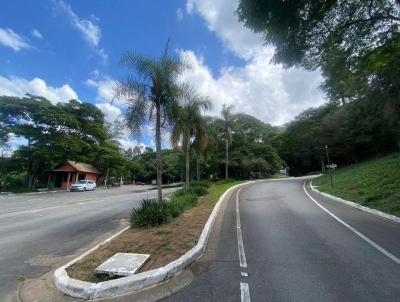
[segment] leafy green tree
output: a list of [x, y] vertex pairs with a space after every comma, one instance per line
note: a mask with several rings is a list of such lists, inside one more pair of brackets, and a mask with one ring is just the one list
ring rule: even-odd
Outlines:
[[[272, 142], [276, 139], [276, 128], [264, 123], [249, 115], [243, 114], [234, 114], [232, 118], [231, 128], [231, 142], [229, 146], [229, 176], [237, 178], [247, 178], [254, 177], [256, 174], [260, 176], [266, 176], [274, 174], [281, 166], [281, 160]], [[206, 130], [210, 139], [206, 147], [204, 161], [204, 170], [206, 174], [218, 178], [225, 175], [226, 161], [226, 150], [224, 124], [222, 119], [206, 117]]]
[[[5, 186], [20, 189], [21, 185], [21, 175], [25, 175], [27, 187], [34, 190], [38, 183], [47, 184], [48, 174], [55, 166], [67, 160], [83, 161], [93, 164], [106, 175], [109, 168], [112, 175], [116, 173], [120, 175], [125, 163], [118, 142], [112, 139], [112, 135], [106, 127], [103, 113], [93, 104], [81, 103], [75, 100], [65, 103], [53, 104], [44, 98], [33, 96], [29, 96], [22, 98], [2, 96], [0, 100], [0, 118], [1, 132], [6, 134], [6, 141], [11, 135], [27, 139], [27, 144], [19, 146], [11, 155], [3, 156], [2, 167], [3, 175], [6, 175]], [[16, 165], [9, 165], [10, 160]]]
[[[332, 142], [323, 141], [322, 136], [321, 125], [324, 119], [332, 113], [337, 111], [340, 104], [331, 102], [318, 108], [311, 108], [305, 111], [296, 117], [295, 120], [286, 125], [285, 130], [278, 136], [281, 143], [278, 149], [278, 151], [281, 157], [289, 167], [291, 175], [301, 175], [315, 171], [320, 171], [325, 165], [323, 148], [326, 142], [329, 146]], [[326, 135], [332, 135], [330, 133]]]
[[155, 119], [156, 164], [157, 169], [157, 181], [158, 199], [162, 201], [162, 169], [161, 146], [161, 131], [162, 127], [172, 121], [172, 108], [177, 104], [180, 88], [177, 83], [177, 77], [183, 69], [184, 65], [179, 59], [169, 56], [167, 43], [164, 54], [158, 59], [153, 59], [131, 52], [125, 53], [121, 58], [121, 64], [129, 69], [132, 73], [122, 78], [117, 84], [115, 90], [115, 94], [117, 98], [126, 100], [129, 107], [125, 115], [126, 122], [133, 135], [140, 135], [143, 127], [147, 124], [147, 121]]
[[171, 134], [171, 142], [174, 146], [178, 146], [181, 142], [185, 153], [185, 165], [186, 187], [188, 188], [190, 180], [190, 163], [192, 140], [196, 142], [196, 147], [200, 150], [206, 144], [206, 136], [203, 118], [201, 112], [210, 108], [211, 104], [208, 99], [200, 96], [196, 91], [191, 88], [186, 88], [183, 94], [183, 101], [182, 105], [175, 108], [174, 113], [174, 125]]
[[253, 31], [262, 33], [266, 42], [275, 45], [274, 61], [289, 66], [300, 64], [312, 68], [320, 66], [322, 57], [329, 49], [329, 45], [333, 43], [344, 46], [345, 52], [349, 51], [352, 56], [385, 46], [394, 37], [398, 34], [398, 25], [400, 21], [400, 4], [395, 0], [376, 0], [366, 1], [352, 0], [348, 1], [334, 0], [327, 1], [323, 0], [290, 0], [286, 1], [274, 0], [241, 0], [237, 11], [240, 20]]
[[104, 126], [104, 117], [100, 110], [91, 104], [82, 103], [72, 100], [68, 103], [54, 105], [44, 98], [32, 96], [21, 98], [2, 96], [0, 100], [0, 117], [2, 132], [11, 133], [18, 137], [24, 137], [27, 141], [27, 145], [19, 147], [13, 154], [13, 158], [25, 163], [27, 174], [27, 184], [30, 189], [35, 188], [37, 180], [58, 163], [67, 159], [90, 161], [87, 155], [91, 153], [92, 147], [101, 143], [107, 136], [107, 131]]
[[[156, 177], [156, 153], [152, 151], [150, 152], [144, 152], [137, 156], [132, 160], [128, 162], [127, 169], [129, 172], [129, 179], [137, 181], [149, 182]], [[169, 183], [172, 182], [181, 181], [184, 173], [184, 157], [180, 149], [175, 149], [171, 150], [167, 149], [162, 150], [163, 170], [163, 182]]]

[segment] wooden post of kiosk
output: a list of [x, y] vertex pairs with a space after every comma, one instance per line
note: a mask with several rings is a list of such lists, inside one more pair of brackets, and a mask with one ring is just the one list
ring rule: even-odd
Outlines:
[[69, 188], [70, 176], [70, 172], [68, 172], [67, 183], [67, 189], [66, 187], [67, 191]]

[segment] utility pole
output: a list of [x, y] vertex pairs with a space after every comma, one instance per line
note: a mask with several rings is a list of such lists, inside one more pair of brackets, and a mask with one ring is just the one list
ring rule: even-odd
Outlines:
[[333, 190], [333, 180], [331, 170], [329, 155], [328, 145], [325, 145], [326, 154], [327, 158], [328, 165], [328, 169], [330, 177], [331, 185], [331, 186]]

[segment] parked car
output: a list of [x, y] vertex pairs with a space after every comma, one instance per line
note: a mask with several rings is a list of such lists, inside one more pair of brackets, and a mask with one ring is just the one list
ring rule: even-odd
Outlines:
[[88, 180], [80, 180], [74, 184], [70, 186], [70, 191], [85, 191], [89, 190], [94, 191], [96, 187], [96, 183], [94, 181]]
[[145, 182], [137, 181], [133, 183], [136, 185], [145, 185]]

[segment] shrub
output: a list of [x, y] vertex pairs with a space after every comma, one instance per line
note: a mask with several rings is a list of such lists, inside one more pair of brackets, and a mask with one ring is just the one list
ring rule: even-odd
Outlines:
[[183, 189], [179, 189], [175, 191], [172, 195], [172, 197], [180, 196], [188, 194], [188, 191], [186, 189], [182, 188]]
[[157, 200], [153, 199], [143, 199], [139, 207], [132, 210], [131, 217], [131, 224], [137, 226], [141, 227], [159, 225], [165, 223], [169, 220], [169, 212], [168, 203], [163, 201], [161, 202]]
[[225, 184], [230, 183], [235, 181], [234, 179], [230, 178], [226, 179], [225, 179], [217, 181], [216, 184]]
[[189, 193], [194, 194], [198, 196], [201, 196], [207, 194], [208, 192], [206, 188], [202, 186], [189, 186], [189, 189], [186, 191]]
[[202, 180], [198, 181], [194, 181], [190, 182], [190, 186], [201, 186], [205, 188], [210, 188], [211, 186], [211, 182], [207, 180]]
[[[198, 194], [181, 189], [175, 192], [171, 197], [170, 201], [166, 201], [160, 202], [155, 199], [143, 199], [139, 207], [132, 210], [131, 217], [131, 225], [142, 227], [160, 225], [166, 223], [171, 217], [174, 218], [178, 216], [186, 210], [194, 206], [198, 200]], [[196, 192], [199, 188], [207, 192], [205, 188], [201, 187], [193, 187]]]
[[201, 186], [189, 186], [188, 190], [184, 188], [179, 190], [175, 191], [174, 196], [179, 196], [188, 195], [195, 195], [200, 196], [204, 195], [208, 193], [207, 189]]
[[177, 196], [173, 196], [168, 204], [170, 214], [173, 218], [178, 216], [186, 210], [191, 208], [191, 207], [197, 203], [198, 196], [191, 194], [185, 194], [183, 195]]
[[176, 200], [171, 200], [168, 204], [168, 210], [171, 217], [174, 218], [180, 215], [184, 210], [183, 205], [181, 203], [174, 201]]

